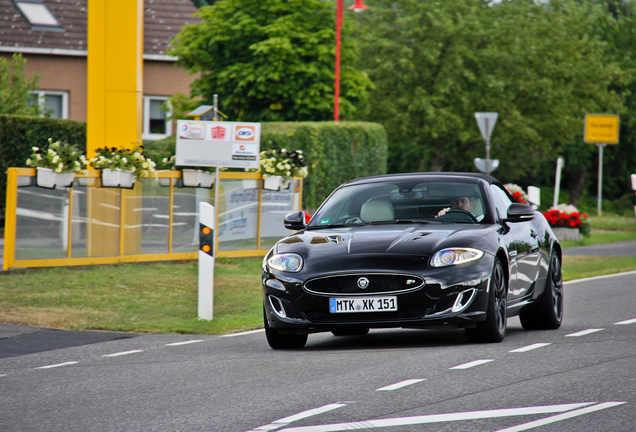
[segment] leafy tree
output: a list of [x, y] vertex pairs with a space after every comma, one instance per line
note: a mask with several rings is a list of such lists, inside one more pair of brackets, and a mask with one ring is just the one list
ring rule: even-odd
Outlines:
[[393, 165], [390, 170], [474, 170], [472, 158], [484, 156], [485, 150], [474, 116], [477, 111], [497, 111], [499, 118], [491, 140], [491, 157], [502, 160], [496, 176], [509, 181], [524, 179], [544, 180], [546, 163], [562, 155], [561, 145], [574, 143], [581, 134], [584, 113], [621, 109], [621, 98], [608, 87], [620, 77], [620, 69], [606, 57], [603, 43], [588, 30], [595, 22], [595, 17], [603, 12], [598, 6], [567, 0], [541, 4], [525, 0], [515, 0], [494, 4], [488, 1], [454, 0], [435, 2], [412, 0], [385, 0], [364, 19], [362, 63], [376, 86], [370, 98], [375, 104], [368, 118], [384, 124], [394, 146], [390, 153], [413, 154], [402, 166]]
[[[191, 73], [201, 73], [192, 85], [192, 96], [200, 96], [210, 105], [214, 94], [219, 94], [221, 109], [231, 120], [276, 121], [327, 120], [333, 118], [335, 31], [335, 3], [321, 0], [225, 0], [199, 9], [200, 23], [185, 26], [173, 42], [172, 54], [180, 58], [179, 62]], [[355, 105], [366, 98], [371, 82], [364, 73], [354, 68], [357, 56], [350, 39], [343, 35], [340, 104], [343, 119], [355, 114]], [[348, 24], [343, 30], [345, 36], [348, 31]]]
[[37, 105], [29, 105], [28, 101], [30, 96], [29, 92], [37, 89], [39, 78], [36, 74], [31, 80], [27, 80], [24, 73], [24, 65], [27, 61], [18, 53], [13, 55], [11, 61], [0, 56], [0, 114], [25, 115], [38, 115], [40, 110]]

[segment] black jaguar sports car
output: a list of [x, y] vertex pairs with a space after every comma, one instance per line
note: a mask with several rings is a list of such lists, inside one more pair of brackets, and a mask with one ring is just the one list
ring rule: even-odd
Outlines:
[[524, 329], [556, 329], [561, 325], [563, 314], [563, 288], [561, 272], [561, 247], [543, 215], [528, 205], [513, 202], [510, 195], [499, 181], [488, 175], [460, 173], [415, 173], [378, 176], [352, 180], [336, 188], [306, 224], [303, 212], [291, 212], [285, 218], [285, 227], [297, 232], [277, 242], [264, 258], [262, 272], [264, 295], [264, 322], [268, 344], [275, 349], [302, 348], [312, 332], [331, 332], [335, 335], [364, 335], [372, 328], [438, 328], [463, 328], [471, 342], [499, 342], [505, 337], [508, 317], [518, 315]]

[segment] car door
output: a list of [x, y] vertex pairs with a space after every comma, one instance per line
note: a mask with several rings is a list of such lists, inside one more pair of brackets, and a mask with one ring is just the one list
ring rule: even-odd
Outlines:
[[[540, 258], [537, 232], [533, 228], [531, 220], [524, 222], [510, 222], [502, 223], [502, 239], [507, 249], [510, 266], [509, 300], [513, 302], [524, 297], [531, 291], [538, 272]], [[499, 185], [491, 185], [491, 189], [497, 210], [500, 224], [507, 214], [508, 208], [512, 202], [507, 193]]]

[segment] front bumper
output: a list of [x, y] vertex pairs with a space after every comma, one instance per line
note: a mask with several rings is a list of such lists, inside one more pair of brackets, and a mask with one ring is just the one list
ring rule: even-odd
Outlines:
[[[452, 328], [474, 327], [476, 323], [485, 319], [488, 299], [488, 289], [493, 261], [492, 257], [486, 256], [476, 262], [444, 268], [428, 268], [415, 273], [412, 268], [400, 268], [379, 272], [373, 269], [342, 271], [303, 278], [302, 274], [293, 275], [286, 273], [264, 272], [263, 277], [265, 315], [269, 326], [282, 332], [299, 334], [319, 332], [351, 327], [386, 328], [396, 327], [415, 328], [434, 328], [443, 325]], [[353, 289], [345, 289], [336, 293], [316, 292], [307, 288], [309, 283], [319, 278], [347, 276], [364, 277], [371, 274], [411, 276], [423, 279], [425, 284], [414, 289], [397, 290], [389, 292], [368, 293]], [[330, 313], [330, 298], [349, 298], [363, 295], [367, 297], [380, 296], [395, 296], [397, 301], [397, 311], [377, 312]]]

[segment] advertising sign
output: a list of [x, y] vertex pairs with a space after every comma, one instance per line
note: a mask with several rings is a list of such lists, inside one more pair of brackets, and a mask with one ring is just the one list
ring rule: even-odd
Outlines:
[[178, 120], [177, 125], [176, 166], [226, 167], [243, 168], [258, 168], [260, 148], [260, 123], [207, 121], [193, 120]]
[[594, 144], [617, 144], [619, 141], [619, 116], [615, 115], [597, 114], [587, 114], [585, 118], [584, 137], [584, 142]]

